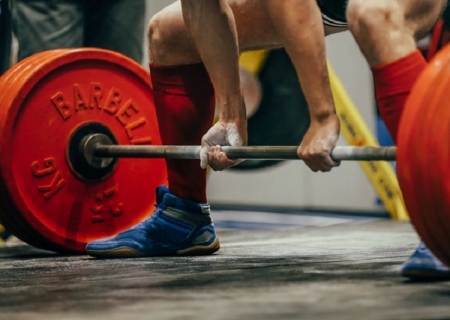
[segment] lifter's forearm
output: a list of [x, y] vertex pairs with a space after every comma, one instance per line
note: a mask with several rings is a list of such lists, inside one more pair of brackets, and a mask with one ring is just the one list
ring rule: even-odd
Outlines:
[[233, 14], [227, 0], [181, 0], [184, 20], [187, 27], [196, 45], [203, 62], [208, 71], [215, 90], [217, 101], [219, 105], [220, 115], [221, 119], [228, 120], [245, 119], [245, 108], [242, 101], [241, 91], [239, 77], [239, 57], [237, 33]]
[[299, 79], [311, 112], [311, 120], [320, 120], [330, 115], [335, 113], [334, 105], [330, 86], [325, 49], [324, 30], [320, 11], [315, 0], [267, 0], [268, 10], [274, 25], [281, 37], [287, 51], [290, 56], [298, 74]]

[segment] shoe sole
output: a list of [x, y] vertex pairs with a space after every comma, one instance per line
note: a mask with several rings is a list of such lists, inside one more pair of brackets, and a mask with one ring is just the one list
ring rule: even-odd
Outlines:
[[196, 246], [185, 249], [179, 251], [174, 254], [166, 253], [151, 255], [144, 253], [140, 252], [129, 247], [121, 247], [109, 250], [86, 250], [87, 254], [99, 258], [132, 258], [143, 257], [175, 255], [185, 256], [202, 255], [208, 255], [214, 253], [220, 249], [220, 242], [218, 238], [216, 238], [213, 243], [207, 246]]
[[450, 280], [450, 272], [444, 272], [421, 270], [404, 270], [406, 271], [402, 271], [402, 276], [410, 279], [414, 281], [446, 281]]
[[138, 251], [128, 247], [120, 247], [118, 248], [107, 250], [88, 250], [86, 251], [88, 255], [99, 258], [124, 258], [143, 257], [146, 255]]
[[219, 250], [220, 248], [220, 242], [218, 238], [216, 238], [213, 243], [208, 246], [196, 246], [181, 250], [177, 252], [177, 255], [183, 256], [198, 255], [206, 255], [211, 254]]

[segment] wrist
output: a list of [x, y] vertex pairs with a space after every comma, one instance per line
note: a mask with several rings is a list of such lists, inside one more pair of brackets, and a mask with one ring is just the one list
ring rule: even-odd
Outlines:
[[246, 112], [246, 108], [242, 96], [235, 98], [231, 98], [224, 100], [217, 99], [219, 100], [217, 101], [219, 108], [219, 119], [223, 121], [230, 122], [234, 122], [238, 123], [247, 121]]
[[246, 118], [238, 117], [234, 117], [232, 118], [222, 117], [220, 115], [217, 122], [219, 122], [226, 126], [230, 124], [234, 124], [234, 125], [242, 130], [246, 131], [247, 127], [247, 120]]
[[314, 111], [310, 113], [311, 122], [316, 122], [321, 123], [336, 120], [338, 120], [338, 117], [334, 108], [331, 110], [314, 110]]

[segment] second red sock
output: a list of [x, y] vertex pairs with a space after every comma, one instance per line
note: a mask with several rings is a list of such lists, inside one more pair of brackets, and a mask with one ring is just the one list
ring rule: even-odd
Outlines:
[[392, 138], [396, 143], [399, 124], [402, 112], [407, 98], [411, 90], [413, 85], [421, 73], [425, 68], [427, 64], [425, 59], [419, 50], [416, 50], [410, 54], [391, 63], [374, 67], [372, 69], [374, 80], [376, 97], [380, 114]]

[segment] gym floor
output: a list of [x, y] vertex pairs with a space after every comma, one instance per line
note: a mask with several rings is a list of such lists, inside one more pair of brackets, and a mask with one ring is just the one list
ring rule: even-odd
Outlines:
[[282, 214], [262, 212], [219, 211], [214, 214], [222, 246], [220, 251], [212, 256], [192, 257], [170, 257], [98, 260], [87, 256], [63, 256], [24, 245], [5, 246], [0, 248], [0, 319], [7, 319], [138, 319], [373, 319], [450, 319], [450, 282], [411, 282], [401, 277], [399, 271], [402, 262], [413, 252], [419, 241], [410, 224], [377, 217], [358, 217], [328, 214]]

